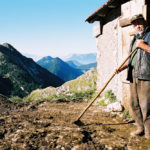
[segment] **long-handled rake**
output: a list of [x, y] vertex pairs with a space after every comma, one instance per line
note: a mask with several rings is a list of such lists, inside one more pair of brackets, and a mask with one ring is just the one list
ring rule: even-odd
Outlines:
[[117, 69], [118, 71], [126, 62], [130, 57], [137, 49], [137, 48], [133, 49], [132, 51], [122, 63], [115, 71], [113, 74], [104, 86], [98, 93], [95, 97], [87, 106], [81, 113], [78, 117], [76, 121], [72, 122], [75, 124], [81, 126], [79, 125], [83, 125], [83, 124], [80, 120], [81, 118], [87, 110], [93, 103], [104, 90], [107, 86], [109, 83], [117, 73]]

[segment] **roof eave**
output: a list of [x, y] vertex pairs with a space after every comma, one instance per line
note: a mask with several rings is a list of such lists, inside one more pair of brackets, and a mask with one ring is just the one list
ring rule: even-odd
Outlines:
[[104, 20], [104, 19], [107, 15], [107, 13], [111, 11], [113, 9], [114, 9], [123, 3], [128, 2], [126, 1], [131, 1], [129, 0], [109, 0], [105, 3], [92, 14], [84, 21], [87, 21], [88, 23], [92, 23], [96, 21], [100, 21]]

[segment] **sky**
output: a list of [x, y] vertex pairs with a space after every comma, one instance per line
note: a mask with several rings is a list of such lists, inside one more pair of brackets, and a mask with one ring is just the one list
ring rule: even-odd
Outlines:
[[96, 40], [93, 36], [93, 28], [94, 24], [90, 24], [87, 22], [85, 22], [86, 18], [89, 16], [103, 4], [107, 1], [105, 0], [0, 0], [0, 44], [6, 43], [6, 42], [10, 44], [23, 54], [29, 55], [35, 59], [46, 56], [59, 57], [63, 57], [69, 54], [76, 54], [95, 53], [97, 48], [96, 47]]

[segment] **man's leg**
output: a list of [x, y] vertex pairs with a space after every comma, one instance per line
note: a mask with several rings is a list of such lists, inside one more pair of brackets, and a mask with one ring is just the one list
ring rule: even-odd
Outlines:
[[149, 139], [150, 139], [150, 81], [146, 81], [140, 80], [139, 79], [138, 84], [139, 99], [141, 110], [142, 110], [143, 120], [145, 132], [145, 137]]
[[132, 112], [132, 116], [135, 121], [137, 126], [137, 130], [136, 131], [131, 133], [131, 135], [138, 135], [142, 134], [144, 130], [143, 119], [143, 118], [139, 102], [138, 94], [137, 83], [137, 79], [134, 78], [133, 81], [133, 83], [130, 83], [130, 90], [131, 94], [130, 101], [130, 105]]

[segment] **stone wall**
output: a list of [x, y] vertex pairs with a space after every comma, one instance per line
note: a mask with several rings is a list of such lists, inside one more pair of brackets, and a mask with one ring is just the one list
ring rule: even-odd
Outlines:
[[[114, 19], [114, 16], [118, 16], [120, 14], [120, 10], [118, 7], [118, 11], [114, 11], [113, 14], [112, 12], [108, 19], [112, 20], [113, 21], [109, 21], [103, 26], [103, 30], [101, 35], [97, 37], [97, 50], [98, 48], [97, 55], [97, 60], [98, 62], [97, 69], [98, 74], [97, 87], [99, 91], [105, 84], [112, 75], [117, 67], [118, 65], [118, 58], [120, 54], [120, 41], [122, 40], [117, 40], [121, 38], [121, 36], [119, 30], [120, 30], [118, 18]], [[121, 91], [121, 85], [119, 82], [119, 76], [121, 75], [116, 75], [113, 79], [109, 84], [105, 90], [110, 89], [117, 95], [117, 99], [121, 100], [122, 95]]]

